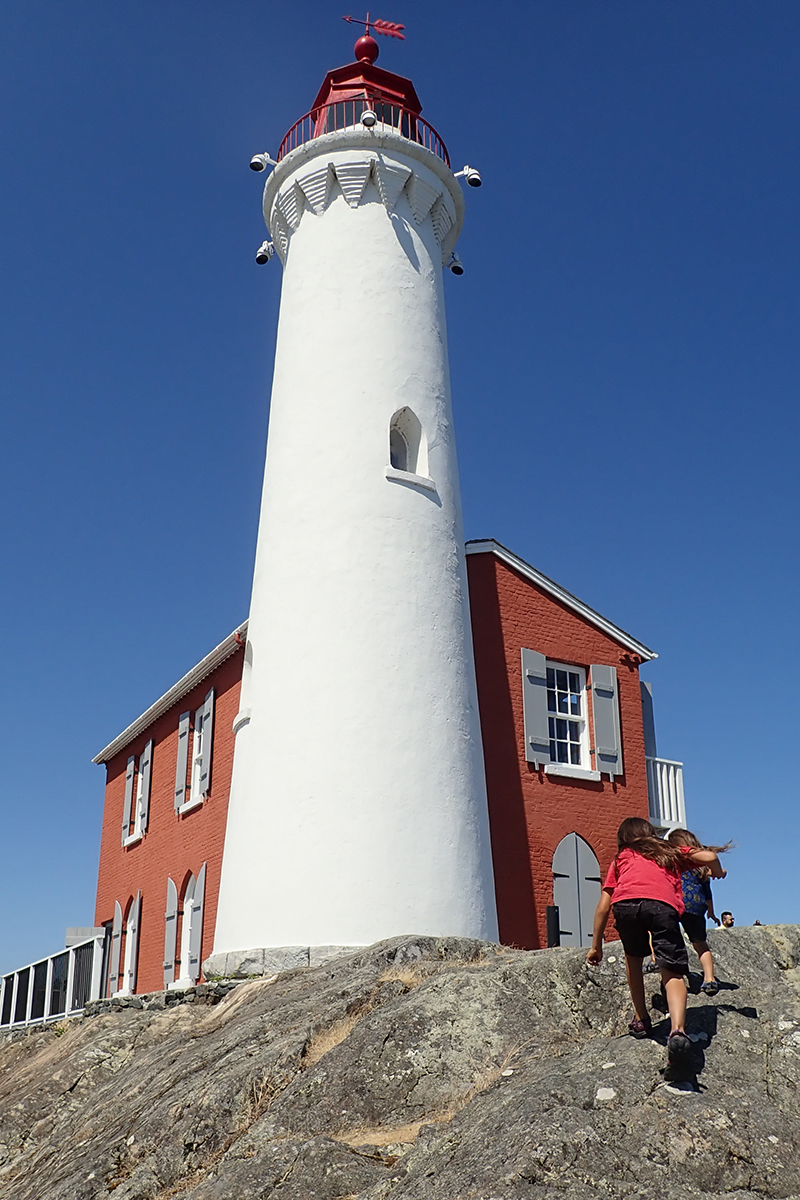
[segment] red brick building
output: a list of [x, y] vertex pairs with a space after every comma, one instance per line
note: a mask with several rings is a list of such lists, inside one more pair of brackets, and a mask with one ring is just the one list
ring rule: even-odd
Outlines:
[[502, 942], [535, 950], [556, 940], [547, 930], [547, 908], [559, 905], [561, 942], [581, 945], [591, 941], [591, 917], [600, 892], [599, 881], [616, 853], [616, 830], [625, 816], [649, 816], [649, 808], [640, 664], [655, 657], [653, 652], [497, 543], [488, 541], [467, 544], [467, 563], [500, 933]]
[[[586, 944], [602, 877], [615, 853], [616, 828], [626, 815], [649, 816], [663, 827], [683, 820], [678, 764], [674, 764], [671, 804], [657, 765], [649, 691], [640, 684], [639, 667], [653, 652], [497, 543], [484, 540], [467, 544], [469, 588], [500, 934], [503, 943], [534, 949], [551, 944]], [[143, 992], [196, 981], [212, 948], [225, 830], [247, 624], [231, 634], [93, 760], [106, 765], [107, 778], [95, 922], [110, 931], [106, 992]]]
[[230, 635], [93, 760], [106, 764], [107, 775], [95, 923], [112, 931], [108, 959], [108, 991], [153, 991], [178, 980], [195, 982], [212, 947], [233, 759], [234, 737], [232, 725], [238, 711], [246, 624]]

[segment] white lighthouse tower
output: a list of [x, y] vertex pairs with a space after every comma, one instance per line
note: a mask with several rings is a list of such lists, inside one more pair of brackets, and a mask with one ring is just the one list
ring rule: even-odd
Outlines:
[[452, 418], [442, 277], [462, 225], [464, 201], [443, 142], [424, 120], [411, 82], [374, 66], [379, 48], [369, 34], [356, 44], [356, 62], [328, 74], [313, 109], [286, 136], [264, 191], [264, 217], [284, 269], [263, 494], [213, 956], [263, 949], [293, 948], [361, 945], [404, 933], [497, 938], [485, 785], [470, 630], [458, 476]]

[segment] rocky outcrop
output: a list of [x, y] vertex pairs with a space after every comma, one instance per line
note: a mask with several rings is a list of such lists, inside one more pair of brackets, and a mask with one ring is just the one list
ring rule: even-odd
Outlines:
[[697, 1053], [691, 1074], [683, 1079], [665, 1079], [664, 1026], [657, 1026], [655, 1040], [635, 1041], [625, 1034], [630, 1012], [620, 948], [612, 943], [600, 968], [588, 968], [581, 951], [520, 952], [456, 939], [405, 938], [384, 943], [323, 966], [239, 984], [225, 995], [218, 989], [162, 1007], [158, 998], [13, 1037], [0, 1044], [0, 1199], [5, 1200], [168, 1200], [504, 1200], [669, 1198], [800, 1197], [800, 927], [775, 926], [718, 932], [711, 936], [724, 986], [717, 997], [691, 996], [688, 1025]]

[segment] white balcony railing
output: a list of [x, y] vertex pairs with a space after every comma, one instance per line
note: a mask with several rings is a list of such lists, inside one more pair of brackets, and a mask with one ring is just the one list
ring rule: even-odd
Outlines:
[[686, 828], [686, 817], [683, 782], [683, 763], [654, 757], [646, 757], [646, 763], [649, 807], [649, 819], [658, 829]]
[[0, 1030], [6, 1031], [56, 1020], [80, 1014], [87, 1003], [100, 997], [102, 984], [104, 939], [97, 937], [67, 948], [61, 952], [3, 976], [0, 991]]

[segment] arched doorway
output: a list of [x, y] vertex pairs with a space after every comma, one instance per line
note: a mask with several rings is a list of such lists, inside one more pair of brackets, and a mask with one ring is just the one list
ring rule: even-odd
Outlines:
[[555, 850], [552, 863], [553, 879], [553, 902], [559, 911], [560, 945], [578, 947], [591, 945], [594, 913], [601, 894], [601, 884], [599, 863], [590, 846], [583, 838], [573, 832], [564, 837]]

